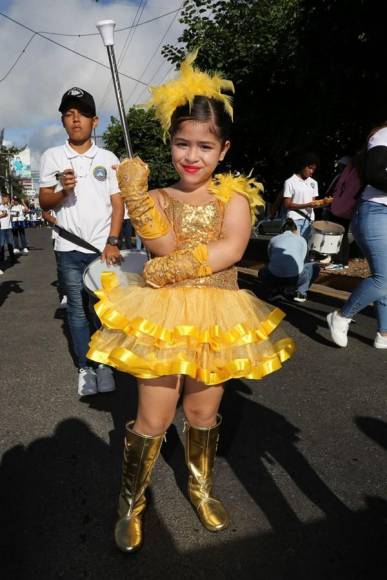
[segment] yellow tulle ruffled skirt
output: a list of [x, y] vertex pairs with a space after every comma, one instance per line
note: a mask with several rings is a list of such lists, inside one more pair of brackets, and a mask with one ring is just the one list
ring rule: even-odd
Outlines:
[[114, 273], [103, 273], [102, 278], [102, 289], [97, 292], [100, 301], [94, 306], [103, 326], [92, 336], [88, 358], [97, 362], [106, 364], [139, 378], [148, 379], [167, 375], [184, 374], [209, 385], [215, 385], [234, 378], [260, 379], [271, 372], [278, 370], [295, 351], [294, 341], [276, 329], [285, 315], [282, 311], [259, 300], [250, 292], [243, 290], [231, 290], [209, 287], [182, 287], [157, 289], [141, 286], [138, 278], [137, 283], [127, 286], [120, 286]]

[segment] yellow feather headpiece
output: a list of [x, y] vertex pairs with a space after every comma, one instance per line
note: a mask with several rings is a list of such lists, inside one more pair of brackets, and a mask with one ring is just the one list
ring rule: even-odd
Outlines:
[[164, 131], [164, 135], [167, 134], [171, 125], [171, 119], [174, 112], [178, 107], [189, 104], [191, 107], [195, 96], [203, 96], [221, 101], [224, 104], [225, 110], [233, 120], [233, 110], [231, 102], [231, 97], [222, 93], [222, 90], [227, 90], [235, 93], [233, 82], [225, 79], [218, 74], [211, 75], [201, 71], [194, 67], [193, 65], [198, 53], [198, 49], [188, 55], [181, 64], [179, 73], [179, 77], [164, 84], [157, 87], [150, 87], [152, 95], [151, 99], [146, 103], [146, 107], [154, 107], [156, 116], [160, 123]]
[[231, 198], [233, 194], [237, 193], [245, 197], [249, 203], [252, 223], [254, 225], [256, 218], [256, 211], [258, 206], [264, 206], [265, 204], [261, 196], [264, 189], [262, 183], [257, 182], [255, 179], [250, 177], [251, 173], [247, 176], [239, 175], [237, 176], [229, 173], [227, 174], [216, 174], [213, 179], [208, 189], [212, 193], [221, 201], [226, 204]]

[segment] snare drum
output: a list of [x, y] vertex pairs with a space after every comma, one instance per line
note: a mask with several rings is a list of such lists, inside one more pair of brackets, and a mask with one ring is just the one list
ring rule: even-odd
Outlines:
[[345, 230], [343, 226], [329, 221], [315, 221], [312, 225], [312, 230], [311, 237], [309, 241], [309, 249], [317, 252], [321, 254], [332, 255], [337, 254], [339, 251]]
[[120, 264], [108, 265], [99, 258], [90, 263], [88, 267], [85, 270], [83, 276], [83, 285], [88, 292], [93, 295], [95, 291], [101, 288], [101, 274], [104, 272], [112, 272], [116, 273], [121, 286], [125, 286], [129, 285], [127, 274], [142, 274], [145, 263], [148, 259], [146, 251], [121, 250], [122, 260]]

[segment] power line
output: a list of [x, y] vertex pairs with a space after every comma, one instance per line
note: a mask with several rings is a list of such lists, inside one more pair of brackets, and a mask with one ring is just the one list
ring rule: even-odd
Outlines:
[[[182, 2], [178, 10], [175, 14], [169, 25], [157, 46], [152, 55], [148, 61], [139, 79], [142, 80], [146, 71], [147, 71], [151, 63], [156, 55], [158, 51], [176, 20], [178, 15], [183, 6], [184, 2]], [[126, 105], [128, 106], [129, 102], [136, 91], [138, 83], [136, 83], [127, 100]]]
[[[115, 32], [120, 32], [145, 25], [166, 17], [179, 11], [182, 8], [180, 8], [162, 14], [158, 16], [141, 22], [117, 29]], [[73, 37], [84, 37], [99, 36], [99, 32], [94, 33], [76, 34], [61, 33], [48, 31], [42, 31], [36, 34], [44, 34], [56, 36]], [[20, 25], [22, 24], [18, 22], [4, 13], [0, 12], [3, 17], [16, 23]]]
[[[129, 46], [134, 34], [135, 29], [131, 28], [128, 33], [124, 43], [121, 50], [118, 60], [117, 66], [121, 66], [123, 56], [127, 46]], [[112, 79], [110, 78], [107, 84], [98, 109], [102, 109], [109, 94], [111, 87], [113, 83]], [[132, 27], [136, 23], [136, 19], [138, 22], [140, 18], [144, 9], [144, 0], [141, 0], [140, 4], [138, 5], [137, 10], [132, 22]], [[143, 7], [140, 14], [140, 9], [142, 5]]]
[[[120, 55], [118, 63], [121, 65], [125, 57], [130, 45], [133, 40], [136, 29], [135, 25], [129, 31], [125, 42]], [[132, 24], [136, 24], [136, 18], [138, 14], [137, 23], [138, 23], [143, 13], [146, 4], [146, 0], [141, 0], [138, 6], [136, 14]]]
[[0, 78], [0, 82], [4, 81], [9, 75], [16, 66], [19, 61], [32, 41], [36, 35], [35, 33], [34, 33], [26, 44], [21, 52], [16, 59], [7, 72], [4, 76]]
[[[74, 54], [110, 70], [109, 66], [88, 56], [78, 52], [54, 40], [49, 38], [43, 34], [34, 30], [12, 18], [7, 16], [0, 12], [0, 15], [3, 15], [4, 17], [25, 29], [33, 33], [33, 37], [30, 39], [30, 43], [36, 35]], [[149, 86], [146, 83], [122, 72], [119, 72], [119, 74], [145, 86]], [[6, 78], [11, 71], [9, 70], [3, 79]], [[23, 53], [25, 49], [24, 49], [18, 58], [19, 60]], [[10, 68], [14, 68], [15, 64]]]

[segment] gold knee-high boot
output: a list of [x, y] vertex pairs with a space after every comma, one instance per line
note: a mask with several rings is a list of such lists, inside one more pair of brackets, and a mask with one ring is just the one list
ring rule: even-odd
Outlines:
[[154, 437], [138, 434], [131, 429], [134, 422], [127, 423], [122, 471], [122, 480], [118, 511], [119, 518], [115, 526], [115, 541], [119, 549], [127, 553], [136, 551], [142, 546], [142, 514], [146, 506], [145, 491], [149, 483], [152, 470], [158, 457], [165, 434]]
[[217, 423], [214, 427], [208, 428], [194, 427], [185, 421], [186, 445], [186, 461], [190, 474], [188, 484], [188, 492], [190, 500], [196, 509], [201, 522], [206, 529], [213, 532], [219, 531], [225, 529], [229, 524], [229, 517], [221, 501], [212, 495], [212, 489], [213, 485], [212, 476], [216, 452], [219, 436], [219, 431], [222, 419], [219, 414], [217, 418]]

